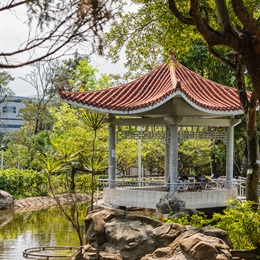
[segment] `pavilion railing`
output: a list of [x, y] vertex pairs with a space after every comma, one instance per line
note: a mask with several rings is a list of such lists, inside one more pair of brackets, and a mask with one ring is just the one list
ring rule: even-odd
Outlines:
[[176, 191], [180, 192], [208, 190], [233, 189], [237, 188], [238, 190], [239, 196], [244, 197], [244, 191], [242, 183], [240, 183], [235, 179], [231, 181], [227, 181], [223, 179], [214, 179], [209, 182], [205, 184], [198, 182], [191, 181], [186, 183], [166, 183], [164, 178], [149, 179], [142, 180], [144, 179], [132, 178], [119, 178], [112, 182], [107, 179], [99, 179], [99, 184], [101, 188], [108, 188], [112, 184], [113, 188], [120, 190], [132, 190], [167, 191]]

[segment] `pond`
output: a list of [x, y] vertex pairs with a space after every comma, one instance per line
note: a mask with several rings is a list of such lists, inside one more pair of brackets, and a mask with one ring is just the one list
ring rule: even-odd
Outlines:
[[[25, 260], [22, 253], [25, 249], [34, 247], [57, 246], [79, 246], [79, 240], [76, 231], [58, 208], [52, 208], [36, 211], [18, 212], [14, 213], [13, 211], [0, 211], [0, 260]], [[78, 205], [80, 218], [79, 219], [81, 224], [82, 234], [84, 227], [84, 218], [87, 207], [87, 203]], [[66, 211], [72, 215], [74, 211], [72, 207], [67, 207]], [[43, 259], [42, 257], [37, 259]]]

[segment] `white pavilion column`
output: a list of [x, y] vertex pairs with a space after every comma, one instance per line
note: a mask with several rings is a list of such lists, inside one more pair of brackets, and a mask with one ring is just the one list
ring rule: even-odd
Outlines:
[[171, 125], [170, 128], [170, 159], [169, 166], [170, 184], [171, 184], [170, 189], [171, 192], [176, 192], [177, 190], [178, 172], [178, 126], [174, 125]]
[[170, 146], [166, 141], [165, 144], [165, 160], [164, 164], [165, 172], [164, 180], [165, 178], [165, 183], [168, 183], [169, 179], [169, 172], [170, 156]]
[[[164, 165], [164, 169], [165, 173], [164, 178], [166, 184], [168, 184], [169, 178], [169, 168], [170, 152], [170, 146], [169, 142], [170, 138], [169, 138], [170, 136], [169, 135], [167, 139], [167, 135], [166, 137], [165, 144], [165, 150]], [[170, 133], [170, 130], [168, 126], [166, 126], [166, 135]]]
[[115, 126], [111, 123], [110, 122], [109, 129], [109, 163], [108, 170], [109, 184], [109, 188], [111, 189], [115, 189], [115, 184], [116, 170], [115, 172], [116, 166], [116, 162], [115, 157], [116, 159], [115, 144]]
[[226, 173], [227, 189], [231, 189], [231, 182], [233, 178], [233, 165], [234, 147], [234, 126], [230, 126], [228, 127], [227, 128], [227, 136], [228, 136], [226, 154]]

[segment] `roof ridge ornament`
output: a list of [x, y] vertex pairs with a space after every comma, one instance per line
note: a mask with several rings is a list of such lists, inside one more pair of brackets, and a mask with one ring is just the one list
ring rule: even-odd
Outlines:
[[169, 54], [170, 54], [170, 58], [171, 58], [169, 63], [169, 67], [171, 79], [173, 86], [176, 90], [181, 90], [181, 82], [176, 76], [176, 72], [177, 62], [174, 55], [174, 52], [171, 50]]

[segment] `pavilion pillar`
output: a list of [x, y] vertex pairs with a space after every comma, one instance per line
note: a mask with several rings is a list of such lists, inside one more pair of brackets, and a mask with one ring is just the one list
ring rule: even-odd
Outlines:
[[170, 192], [176, 192], [177, 190], [178, 172], [178, 126], [176, 125], [171, 125], [170, 128], [170, 155], [169, 166], [170, 184]]
[[[112, 122], [111, 122], [109, 126], [109, 143], [108, 147], [109, 151], [109, 163], [108, 170], [109, 184], [109, 188], [111, 189], [115, 189], [115, 184], [116, 170], [115, 172], [116, 166], [116, 161], [115, 142], [115, 127]], [[110, 117], [111, 120], [114, 118]]]
[[[169, 138], [166, 137], [165, 142], [165, 155], [164, 160], [165, 158], [164, 162], [165, 174], [164, 176], [165, 182], [167, 185], [169, 181], [169, 168], [170, 160], [169, 162], [170, 158], [170, 149]], [[166, 128], [166, 133], [169, 133], [169, 129], [167, 125]]]
[[233, 165], [234, 147], [234, 126], [230, 126], [228, 127], [227, 128], [227, 136], [228, 136], [226, 154], [226, 173], [227, 189], [231, 189], [231, 184], [233, 177]]

